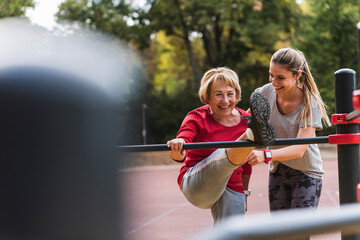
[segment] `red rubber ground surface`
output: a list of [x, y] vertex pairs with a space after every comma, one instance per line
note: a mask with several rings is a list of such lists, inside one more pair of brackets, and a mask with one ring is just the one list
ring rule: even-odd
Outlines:
[[[125, 202], [124, 206], [126, 210], [122, 214], [124, 221], [123, 239], [134, 240], [176, 240], [185, 239], [190, 236], [203, 230], [212, 228], [212, 218], [209, 210], [205, 210], [197, 208], [188, 203], [180, 191], [178, 186], [176, 180], [181, 164], [175, 165], [135, 168], [119, 172], [122, 177], [123, 188], [121, 195]], [[252, 190], [252, 194], [248, 201], [248, 210], [247, 215], [259, 213], [269, 212], [267, 196], [267, 190], [268, 176], [267, 165], [261, 164], [253, 168], [253, 174], [250, 181], [250, 187]], [[323, 180], [323, 188], [319, 208], [339, 205], [338, 175], [337, 168], [337, 160], [326, 160], [324, 163], [324, 169], [326, 173]], [[323, 239], [330, 240], [336, 240], [341, 239], [340, 233], [331, 233], [324, 235], [310, 237], [317, 240]]]

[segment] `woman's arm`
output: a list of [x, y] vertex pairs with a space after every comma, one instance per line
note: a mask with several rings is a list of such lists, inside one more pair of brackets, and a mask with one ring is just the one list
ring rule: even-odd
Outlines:
[[[272, 156], [272, 160], [279, 161], [285, 161], [298, 158], [301, 158], [304, 154], [308, 146], [308, 144], [304, 145], [294, 145], [286, 147], [279, 149], [271, 150]], [[253, 166], [258, 164], [264, 161], [265, 160], [264, 151], [255, 150], [249, 155], [248, 162], [249, 164]], [[316, 129], [315, 127], [308, 127], [306, 128], [300, 128], [300, 129], [297, 135], [297, 138], [308, 138], [313, 137]]]
[[171, 140], [167, 141], [167, 147], [172, 148], [169, 152], [170, 157], [175, 161], [179, 162], [183, 162], [185, 160], [186, 154], [186, 150], [183, 150], [183, 146], [185, 143], [189, 143], [193, 142], [193, 139], [198, 135], [198, 131], [199, 127], [198, 126], [201, 121], [197, 113], [191, 112], [186, 115], [186, 116], [183, 121], [177, 134], [176, 138], [175, 138]]

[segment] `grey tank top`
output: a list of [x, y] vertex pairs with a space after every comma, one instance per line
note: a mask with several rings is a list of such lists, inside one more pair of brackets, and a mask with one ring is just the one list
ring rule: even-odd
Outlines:
[[[300, 128], [304, 128], [304, 123], [300, 123], [300, 116], [302, 104], [290, 114], [284, 115], [279, 112], [276, 102], [276, 95], [273, 87], [271, 83], [255, 90], [266, 96], [269, 102], [271, 110], [270, 120], [275, 130], [277, 139], [290, 138], [296, 138]], [[285, 161], [281, 161], [281, 163], [293, 169], [298, 170], [311, 177], [320, 179], [323, 177], [324, 173], [322, 166], [322, 161], [319, 148], [317, 144], [310, 144], [307, 149], [302, 158], [294, 159]], [[313, 100], [313, 106], [312, 113], [313, 123], [307, 123], [307, 126], [315, 127], [318, 131], [322, 129], [321, 114], [320, 110], [315, 100]], [[271, 173], [275, 172], [277, 167], [280, 162], [278, 161], [271, 161], [269, 167]], [[287, 146], [271, 146], [270, 149], [279, 149]]]

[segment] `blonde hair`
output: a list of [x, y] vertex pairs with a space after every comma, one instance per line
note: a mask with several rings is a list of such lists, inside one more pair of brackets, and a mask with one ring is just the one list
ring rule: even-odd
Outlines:
[[304, 123], [305, 127], [306, 127], [309, 119], [312, 124], [312, 110], [313, 106], [312, 99], [314, 98], [316, 102], [317, 102], [321, 112], [321, 116], [324, 121], [329, 127], [331, 124], [327, 115], [325, 107], [326, 107], [321, 97], [314, 79], [311, 73], [308, 65], [303, 53], [301, 51], [290, 48], [283, 48], [274, 53], [271, 59], [271, 63], [279, 64], [287, 68], [287, 70], [292, 71], [294, 75], [301, 71], [301, 76], [297, 81], [297, 85], [301, 88], [304, 94], [304, 102], [303, 106], [301, 110], [300, 121]]
[[200, 99], [202, 103], [207, 104], [210, 97], [211, 89], [212, 85], [217, 82], [219, 81], [223, 81], [224, 82], [230, 86], [235, 89], [236, 95], [236, 103], [238, 103], [241, 99], [241, 88], [240, 86], [238, 77], [236, 73], [232, 70], [228, 68], [224, 67], [220, 67], [218, 68], [214, 68], [207, 71], [204, 75], [201, 81], [201, 83], [198, 94]]

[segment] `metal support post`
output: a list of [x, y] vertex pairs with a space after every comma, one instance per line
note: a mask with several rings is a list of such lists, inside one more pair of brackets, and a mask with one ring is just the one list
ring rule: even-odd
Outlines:
[[147, 132], [146, 129], [146, 112], [147, 106], [146, 104], [142, 104], [142, 116], [143, 122], [142, 120], [143, 127], [142, 131], [143, 143], [145, 145], [147, 144], [146, 139]]
[[[338, 145], [337, 149], [338, 151], [338, 166], [339, 182], [340, 204], [354, 203], [357, 202], [357, 185], [360, 181], [359, 147], [359, 144], [351, 144], [349, 145]], [[341, 69], [335, 72], [335, 108], [336, 113], [349, 113], [353, 111], [352, 94], [355, 89], [356, 91], [356, 74], [354, 70], [350, 69]], [[342, 124], [336, 126], [336, 134], [344, 134], [359, 133], [359, 128], [358, 124]], [[342, 239], [360, 239], [360, 236], [342, 236]]]

